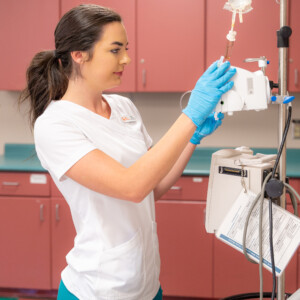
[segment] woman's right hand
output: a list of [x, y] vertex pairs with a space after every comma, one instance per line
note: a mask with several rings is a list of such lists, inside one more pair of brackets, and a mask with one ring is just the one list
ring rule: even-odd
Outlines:
[[187, 106], [183, 109], [183, 113], [187, 115], [193, 122], [197, 127], [202, 124], [214, 109], [218, 103], [222, 95], [228, 91], [233, 87], [233, 81], [228, 81], [233, 77], [236, 72], [236, 68], [230, 68], [230, 63], [227, 61], [218, 68], [218, 60], [210, 66], [200, 78], [197, 82], [194, 89], [193, 89]]

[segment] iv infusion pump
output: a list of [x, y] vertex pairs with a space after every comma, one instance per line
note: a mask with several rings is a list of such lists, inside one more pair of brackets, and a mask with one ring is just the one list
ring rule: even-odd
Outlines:
[[242, 190], [246, 191], [249, 190], [257, 194], [261, 191], [262, 183], [264, 179], [264, 170], [270, 171], [273, 167], [276, 159], [276, 154], [272, 155], [257, 154], [253, 156], [253, 151], [247, 147], [243, 146], [235, 149], [223, 149], [213, 153], [211, 163], [208, 189], [205, 226], [208, 233], [213, 233], [217, 230], [236, 199], [237, 199]]

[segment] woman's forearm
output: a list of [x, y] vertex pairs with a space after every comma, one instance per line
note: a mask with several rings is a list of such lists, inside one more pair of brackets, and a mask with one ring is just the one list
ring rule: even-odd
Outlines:
[[154, 190], [154, 194], [155, 200], [157, 200], [161, 198], [171, 187], [179, 178], [182, 174], [195, 149], [196, 147], [197, 146], [191, 143], [188, 143], [184, 150], [175, 164], [168, 174], [161, 180], [155, 188]]
[[137, 174], [142, 171], [145, 174], [139, 178], [140, 183], [137, 184], [145, 189], [146, 195], [152, 190], [156, 190], [155, 193], [162, 194], [178, 179], [192, 154], [194, 150], [194, 145], [190, 144], [189, 141], [195, 130], [195, 126], [186, 115], [182, 114], [169, 130], [156, 145], [152, 148], [127, 171]]

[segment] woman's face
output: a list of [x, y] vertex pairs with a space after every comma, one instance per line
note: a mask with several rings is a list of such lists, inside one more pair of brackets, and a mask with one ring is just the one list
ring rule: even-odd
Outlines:
[[120, 85], [122, 76], [125, 66], [129, 64], [131, 60], [128, 55], [127, 50], [127, 46], [128, 44], [126, 31], [122, 23], [118, 22], [113, 22], [106, 25], [103, 29], [102, 38], [94, 45], [93, 56], [90, 60], [84, 62], [81, 68], [81, 72], [82, 76], [90, 88], [96, 91], [101, 91], [115, 87]]

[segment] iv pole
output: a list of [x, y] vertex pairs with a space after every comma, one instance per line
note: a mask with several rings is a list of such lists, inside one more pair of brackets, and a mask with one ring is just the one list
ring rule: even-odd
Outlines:
[[[288, 53], [288, 45], [286, 46], [278, 45], [279, 51], [279, 63], [278, 86], [278, 93], [283, 96], [287, 94], [287, 75]], [[281, 36], [288, 39], [291, 34], [290, 28], [284, 34], [282, 30], [284, 26], [287, 26], [287, 0], [280, 0], [280, 29], [277, 33], [277, 37], [279, 37], [281, 31]], [[279, 137], [278, 141], [280, 146], [282, 140], [284, 129], [286, 121], [286, 104], [280, 104], [279, 111]], [[281, 158], [279, 162], [279, 172], [280, 180], [284, 182], [286, 181], [286, 143], [282, 150]], [[285, 272], [278, 278], [277, 300], [285, 300]], [[284, 187], [283, 195], [280, 198], [280, 206], [285, 209], [286, 201], [286, 192]]]

